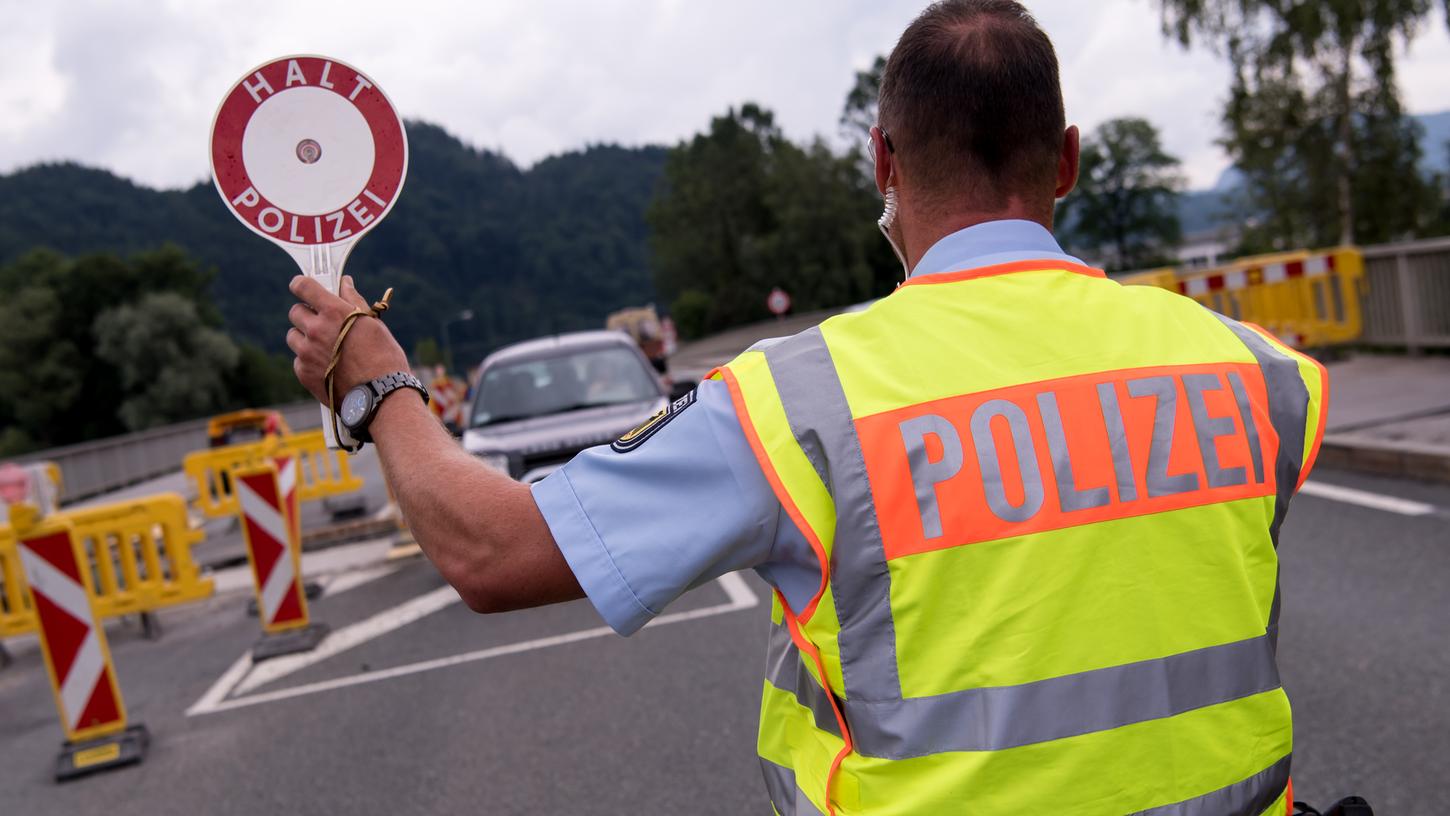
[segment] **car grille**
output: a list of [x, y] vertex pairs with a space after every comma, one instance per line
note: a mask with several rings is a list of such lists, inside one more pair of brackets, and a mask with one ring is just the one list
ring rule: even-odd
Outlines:
[[520, 468], [513, 478], [522, 479], [532, 472], [542, 468], [553, 469], [566, 463], [581, 451], [594, 446], [611, 443], [619, 434], [575, 436], [553, 442], [547, 446], [535, 446], [521, 451]]

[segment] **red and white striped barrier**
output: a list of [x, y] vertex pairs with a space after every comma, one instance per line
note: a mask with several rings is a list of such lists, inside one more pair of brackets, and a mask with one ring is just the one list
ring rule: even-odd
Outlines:
[[67, 741], [58, 759], [55, 773], [58, 781], [105, 768], [138, 762], [143, 758], [149, 738], [144, 726], [129, 725], [105, 634], [92, 606], [89, 565], [68, 521], [55, 518], [40, 520], [31, 506], [10, 514], [17, 535], [18, 551], [37, 618], [44, 660]]
[[308, 626], [308, 611], [300, 574], [300, 559], [296, 505], [296, 461], [291, 461], [282, 470], [282, 479], [276, 465], [269, 463], [257, 467], [234, 470], [232, 476], [243, 522], [242, 526], [254, 577], [258, 612], [264, 632], [276, 632]]
[[126, 720], [124, 708], [108, 656], [104, 630], [94, 616], [68, 528], [20, 541], [20, 555], [39, 619], [47, 662], [55, 686], [57, 702], [68, 737], [73, 740], [124, 729]]
[[274, 457], [273, 461], [277, 470], [278, 489], [284, 514], [289, 524], [291, 539], [300, 551], [301, 534], [300, 517], [300, 499], [297, 488], [300, 481], [300, 462], [299, 457], [289, 455]]
[[466, 417], [467, 405], [467, 385], [462, 381], [454, 379], [445, 375], [434, 379], [429, 388], [432, 409], [442, 422], [463, 426]]
[[1307, 257], [1303, 259], [1257, 265], [1211, 273], [1185, 279], [1178, 282], [1179, 293], [1192, 297], [1204, 295], [1214, 291], [1238, 291], [1260, 283], [1270, 284], [1301, 277], [1314, 278], [1326, 276], [1335, 269], [1334, 255], [1326, 254]]

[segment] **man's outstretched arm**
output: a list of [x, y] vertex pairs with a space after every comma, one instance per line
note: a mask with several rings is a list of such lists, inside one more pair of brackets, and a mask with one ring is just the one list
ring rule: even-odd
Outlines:
[[[384, 399], [369, 428], [387, 479], [416, 540], [441, 574], [475, 612], [498, 612], [584, 598], [584, 593], [560, 551], [526, 484], [517, 483], [467, 454], [443, 428], [414, 390], [405, 389]], [[313, 280], [298, 275], [289, 287], [300, 302], [288, 313], [293, 326], [286, 339], [295, 356], [294, 370], [302, 384], [323, 404], [328, 403], [323, 378], [343, 318], [356, 307], [367, 305], [345, 277], [340, 298]], [[380, 320], [360, 318], [347, 335], [335, 378], [338, 401], [353, 386], [409, 367], [406, 355]]]

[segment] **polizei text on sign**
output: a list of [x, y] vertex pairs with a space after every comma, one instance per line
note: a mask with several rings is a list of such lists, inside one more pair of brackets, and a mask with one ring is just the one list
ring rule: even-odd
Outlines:
[[399, 192], [406, 169], [406, 145], [401, 123], [388, 100], [370, 79], [347, 64], [320, 56], [293, 56], [271, 61], [241, 79], [227, 94], [218, 110], [212, 133], [212, 163], [218, 189], [237, 216], [253, 230], [279, 243], [306, 245], [337, 243], [360, 235], [387, 212]]

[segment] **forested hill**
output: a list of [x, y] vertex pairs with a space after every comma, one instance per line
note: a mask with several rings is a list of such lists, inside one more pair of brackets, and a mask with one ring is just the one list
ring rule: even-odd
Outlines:
[[[654, 300], [645, 212], [664, 165], [666, 149], [599, 146], [550, 158], [524, 171], [498, 153], [470, 148], [435, 125], [409, 122], [410, 164], [406, 186], [391, 216], [359, 242], [347, 265], [367, 297], [376, 297], [386, 285], [396, 289], [388, 321], [409, 349], [417, 339], [439, 336], [439, 322], [469, 308], [477, 317], [449, 328], [460, 364], [499, 343], [551, 331], [601, 327], [608, 310]], [[226, 209], [209, 181], [183, 191], [159, 191], [136, 185], [109, 172], [68, 164], [49, 164], [0, 176], [0, 265], [42, 245], [72, 255], [101, 251], [127, 255], [171, 242], [218, 271], [211, 290], [233, 337], [281, 350], [290, 298], [285, 285], [297, 268], [284, 251], [245, 229]]]

